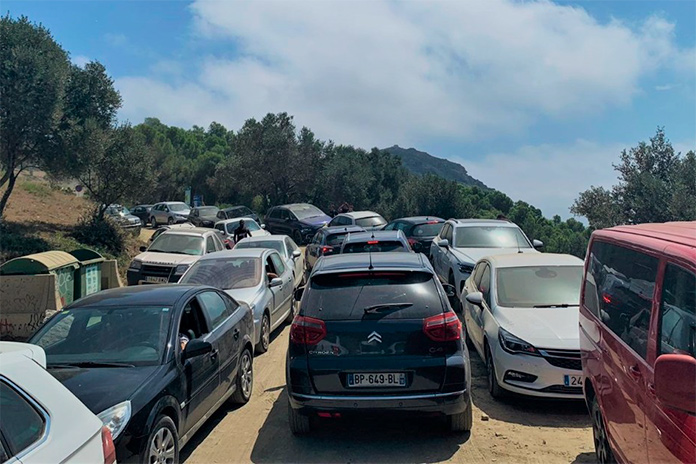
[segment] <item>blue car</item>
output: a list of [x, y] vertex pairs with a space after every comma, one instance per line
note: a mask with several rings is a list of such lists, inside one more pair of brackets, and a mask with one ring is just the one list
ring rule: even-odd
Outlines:
[[314, 236], [317, 231], [331, 221], [331, 218], [318, 208], [313, 205], [305, 203], [297, 203], [272, 207], [268, 211], [265, 218], [266, 229], [274, 235], [289, 235], [299, 245], [305, 244]]

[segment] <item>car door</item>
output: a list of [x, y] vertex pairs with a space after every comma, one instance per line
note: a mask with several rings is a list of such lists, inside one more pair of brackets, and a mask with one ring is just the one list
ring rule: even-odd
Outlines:
[[282, 285], [278, 287], [281, 301], [278, 314], [282, 321], [291, 309], [294, 286], [293, 277], [293, 270], [287, 266], [281, 256], [277, 252], [273, 252], [270, 256], [277, 274], [283, 281]]
[[320, 230], [315, 234], [310, 243], [306, 246], [307, 264], [311, 268], [315, 265], [318, 258], [320, 254], [320, 250], [324, 240], [324, 231]]
[[491, 267], [487, 262], [483, 262], [481, 270], [475, 277], [474, 284], [476, 288], [475, 290], [481, 292], [483, 296], [483, 306], [474, 305], [470, 305], [469, 318], [467, 325], [467, 331], [472, 341], [482, 355], [484, 352], [485, 324], [486, 310], [490, 312], [491, 304]]
[[302, 254], [296, 257], [293, 256], [293, 254], [298, 248], [290, 238], [288, 236], [284, 239], [287, 256], [286, 262], [293, 268], [295, 279], [294, 286], [300, 285], [299, 284], [302, 279], [302, 276], [304, 272], [304, 255]]
[[443, 228], [438, 238], [434, 241], [433, 254], [433, 265], [436, 272], [438, 276], [441, 280], [446, 281], [447, 277], [443, 277], [444, 260], [446, 257], [446, 247], [442, 247], [437, 245], [437, 241], [447, 239], [451, 226], [450, 224], [446, 224]]

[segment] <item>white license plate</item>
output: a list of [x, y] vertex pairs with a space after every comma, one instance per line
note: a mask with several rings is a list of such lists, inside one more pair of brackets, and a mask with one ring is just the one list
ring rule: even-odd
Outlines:
[[347, 375], [347, 383], [349, 387], [406, 387], [406, 373], [353, 373]]
[[566, 386], [575, 387], [579, 387], [583, 386], [583, 380], [582, 376], [570, 375], [564, 375], [564, 385]]
[[146, 275], [145, 282], [152, 283], [168, 283], [169, 279], [167, 277], [147, 276]]

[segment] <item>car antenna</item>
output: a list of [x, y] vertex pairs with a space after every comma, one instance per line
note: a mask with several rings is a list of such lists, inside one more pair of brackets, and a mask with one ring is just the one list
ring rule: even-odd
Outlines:
[[371, 250], [369, 253], [368, 251], [369, 257], [369, 263], [368, 270], [373, 270], [374, 268], [372, 261], [372, 255]]

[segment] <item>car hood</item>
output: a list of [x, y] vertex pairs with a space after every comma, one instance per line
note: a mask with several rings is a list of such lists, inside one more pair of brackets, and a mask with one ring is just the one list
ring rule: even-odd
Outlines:
[[182, 210], [180, 211], [170, 211], [171, 214], [181, 216], [189, 216], [191, 211], [189, 210]]
[[157, 252], [145, 252], [136, 256], [136, 259], [148, 264], [171, 265], [188, 264], [192, 264], [200, 258], [200, 256], [178, 254]]
[[162, 366], [154, 366], [115, 368], [53, 368], [49, 366], [48, 371], [86, 405], [93, 413], [98, 414], [111, 407], [126, 400], [131, 399], [138, 390], [145, 387], [147, 380], [159, 370]]
[[319, 215], [321, 216], [312, 217], [299, 221], [301, 224], [313, 227], [322, 227], [327, 224], [331, 221], [330, 217], [326, 215]]
[[501, 327], [516, 336], [539, 348], [545, 348], [579, 350], [579, 311], [577, 307], [561, 308], [509, 308], [497, 307], [496, 312], [496, 317]]
[[[489, 256], [518, 253], [518, 249], [519, 248], [450, 248], [450, 249], [459, 261], [474, 264], [484, 257]], [[533, 248], [521, 248], [519, 250], [523, 253], [538, 253], [538, 251]]]
[[239, 302], [243, 302], [251, 306], [256, 302], [261, 295], [262, 286], [257, 286], [257, 287], [237, 289], [229, 289], [223, 291]]
[[203, 220], [216, 222], [220, 220], [215, 213], [212, 215], [203, 215], [199, 216], [199, 219]]

